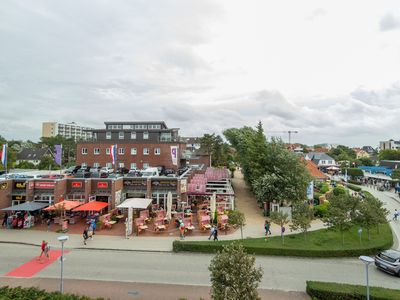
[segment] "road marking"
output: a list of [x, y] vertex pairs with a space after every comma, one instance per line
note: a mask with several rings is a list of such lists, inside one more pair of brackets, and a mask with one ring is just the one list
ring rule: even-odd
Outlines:
[[[46, 258], [42, 256], [41, 260], [38, 260], [38, 256], [29, 261], [12, 270], [4, 275], [4, 276], [11, 277], [15, 277], [28, 278], [33, 276], [37, 273], [41, 271], [50, 265], [60, 257], [61, 257], [61, 250], [50, 250], [49, 255], [49, 259]], [[65, 249], [64, 254], [66, 254], [70, 251], [66, 250]]]

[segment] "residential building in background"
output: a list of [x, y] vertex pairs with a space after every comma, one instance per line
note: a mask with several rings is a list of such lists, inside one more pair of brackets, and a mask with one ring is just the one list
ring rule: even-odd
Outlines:
[[194, 152], [200, 149], [201, 147], [201, 141], [200, 137], [181, 137], [181, 139], [185, 144], [186, 142], [186, 149], [189, 151]]
[[38, 149], [32, 149], [24, 148], [18, 153], [17, 154], [16, 164], [18, 164], [24, 161], [29, 162], [37, 166], [40, 162], [44, 156], [48, 156], [52, 157], [52, 153], [51, 152], [48, 148]]
[[[178, 128], [168, 128], [164, 121], [159, 121], [155, 122], [145, 121], [140, 122], [105, 122], [105, 129], [90, 129], [92, 138], [85, 141], [78, 141], [77, 146], [77, 165], [96, 167], [101, 167], [135, 169], [145, 169], [151, 167], [163, 167], [175, 170], [185, 165], [189, 158], [184, 156], [186, 149], [186, 143], [181, 141]], [[115, 163], [113, 164], [110, 147], [114, 145], [117, 145]]]
[[92, 134], [90, 130], [94, 128], [87, 127], [83, 127], [78, 125], [74, 122], [68, 123], [67, 124], [55, 122], [42, 122], [42, 137], [54, 137], [58, 135], [62, 136], [66, 138], [73, 138], [75, 141], [80, 140], [92, 139], [91, 133]]
[[310, 152], [305, 154], [305, 159], [308, 160], [312, 161], [320, 170], [325, 171], [326, 171], [326, 168], [334, 166], [336, 166], [336, 163], [334, 159], [327, 154], [322, 152]]
[[391, 139], [388, 141], [382, 141], [381, 140], [379, 149], [382, 150], [400, 150], [400, 141], [396, 141]]

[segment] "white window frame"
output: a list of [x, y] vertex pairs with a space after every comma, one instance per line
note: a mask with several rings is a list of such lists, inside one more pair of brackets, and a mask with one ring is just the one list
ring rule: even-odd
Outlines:
[[112, 137], [112, 132], [108, 131], [107, 133], [106, 131], [106, 139], [110, 140]]
[[150, 167], [149, 163], [143, 163], [143, 169], [146, 169]]
[[82, 168], [86, 168], [87, 167], [87, 163], [83, 162], [81, 165]]
[[118, 148], [118, 155], [124, 155], [125, 151], [125, 149], [123, 148]]
[[130, 169], [137, 169], [137, 164], [135, 163], [131, 163], [130, 165]]
[[144, 140], [148, 140], [149, 138], [149, 133], [150, 132], [147, 131], [143, 132], [143, 138]]
[[106, 155], [110, 155], [110, 147], [107, 147], [106, 150]]
[[136, 139], [136, 135], [137, 137], [136, 133], [137, 132], [131, 132], [131, 139]]
[[120, 131], [118, 134], [119, 139], [124, 139], [125, 135], [123, 131]]
[[100, 148], [95, 148], [93, 149], [94, 151], [94, 155], [100, 155]]
[[157, 147], [158, 148], [154, 148], [154, 154], [156, 155], [160, 155], [161, 153], [161, 148]]
[[144, 147], [143, 150], [143, 155], [149, 155], [150, 151], [150, 149], [146, 147]]
[[86, 148], [82, 148], [81, 152], [83, 156], [84, 155], [87, 155], [88, 153], [88, 149]]
[[131, 155], [137, 155], [137, 148], [131, 148]]
[[96, 162], [94, 163], [93, 164], [94, 169], [95, 168], [99, 168], [100, 167], [100, 163]]
[[119, 168], [124, 168], [124, 166], [125, 166], [123, 162], [119, 162], [121, 163], [118, 163]]
[[110, 169], [112, 169], [112, 163], [106, 163], [106, 167]]

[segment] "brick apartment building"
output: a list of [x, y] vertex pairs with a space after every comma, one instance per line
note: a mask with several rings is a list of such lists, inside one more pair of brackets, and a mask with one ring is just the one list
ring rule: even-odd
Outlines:
[[[144, 169], [150, 167], [164, 167], [176, 170], [186, 163], [184, 156], [186, 148], [186, 144], [180, 141], [178, 128], [168, 128], [164, 121], [150, 122], [142, 121], [144, 122], [105, 122], [105, 129], [95, 129], [91, 130], [92, 139], [78, 142], [77, 147], [77, 165], [97, 167], [122, 168], [133, 169]], [[110, 147], [117, 144], [116, 164], [112, 166], [112, 159], [110, 153]], [[176, 150], [176, 160], [172, 159]]]

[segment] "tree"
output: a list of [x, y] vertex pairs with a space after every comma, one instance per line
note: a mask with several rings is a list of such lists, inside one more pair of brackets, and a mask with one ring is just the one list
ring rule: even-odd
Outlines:
[[205, 150], [210, 156], [210, 165], [215, 166], [228, 166], [228, 160], [231, 158], [229, 145], [224, 142], [221, 136], [213, 134], [204, 134], [204, 136], [200, 138], [200, 144], [201, 149]]
[[400, 160], [400, 150], [383, 150], [379, 152], [378, 156], [379, 160]]
[[358, 165], [365, 166], [372, 166], [374, 165], [371, 159], [372, 158], [366, 157], [360, 157], [358, 160]]
[[233, 210], [229, 212], [228, 217], [228, 223], [232, 225], [239, 226], [241, 231], [241, 239], [243, 239], [243, 226], [245, 226], [246, 221], [244, 213], [241, 212], [237, 210]]
[[76, 143], [73, 138], [66, 138], [60, 135], [58, 135], [54, 137], [42, 137], [40, 142], [37, 145], [38, 147], [43, 148], [49, 148], [54, 153], [55, 149], [55, 145], [62, 145], [63, 150], [62, 159], [62, 165], [64, 166], [68, 166], [76, 160]]
[[19, 164], [15, 165], [14, 168], [19, 169], [35, 169], [38, 167], [32, 163], [28, 161], [20, 161]]
[[392, 179], [400, 179], [400, 169], [394, 169], [392, 172]]
[[353, 197], [347, 194], [340, 194], [338, 195], [334, 195], [330, 200], [330, 204], [327, 210], [327, 214], [324, 220], [326, 225], [331, 228], [335, 230], [339, 230], [341, 233], [342, 241], [342, 245], [344, 245], [344, 232], [350, 229], [352, 225], [352, 216], [354, 216], [354, 212], [358, 204], [358, 198]]
[[349, 160], [355, 160], [356, 158], [356, 152], [352, 149], [348, 147], [343, 145], [340, 145], [335, 148], [333, 148], [328, 152], [328, 156], [329, 155], [337, 161]]
[[313, 211], [309, 206], [307, 202], [295, 202], [292, 208], [292, 223], [290, 226], [291, 230], [300, 230], [304, 233], [304, 237], [306, 240], [308, 230], [311, 226], [311, 220], [312, 222], [314, 216]]
[[272, 222], [280, 226], [281, 232], [282, 245], [283, 243], [284, 245], [284, 235], [285, 227], [283, 227], [291, 221], [288, 218], [288, 214], [284, 213], [281, 211], [278, 212], [275, 212], [271, 213], [270, 217]]
[[223, 247], [223, 250], [218, 252], [211, 261], [209, 268], [211, 275], [211, 297], [215, 300], [224, 300], [261, 299], [258, 295], [257, 288], [261, 280], [263, 273], [262, 268], [255, 268], [255, 257], [246, 253], [243, 245], [236, 243], [232, 243]]
[[39, 170], [47, 170], [51, 169], [52, 170], [56, 170], [60, 168], [55, 162], [53, 157], [46, 155], [44, 156], [43, 156], [40, 162], [37, 167], [38, 167]]

